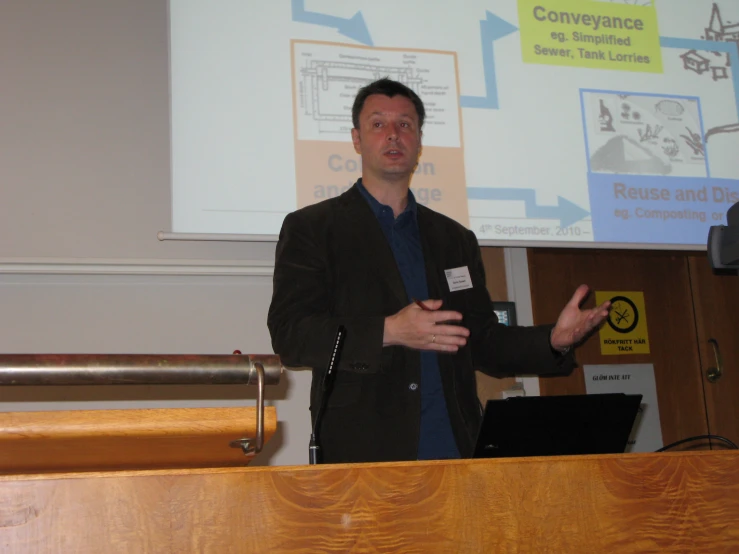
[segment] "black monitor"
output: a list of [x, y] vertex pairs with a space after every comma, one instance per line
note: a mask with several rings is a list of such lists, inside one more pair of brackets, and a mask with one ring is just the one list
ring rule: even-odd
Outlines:
[[621, 393], [582, 395], [515, 397], [487, 402], [477, 439], [473, 458], [480, 458], [621, 453], [624, 452], [641, 403], [642, 395], [629, 395]]

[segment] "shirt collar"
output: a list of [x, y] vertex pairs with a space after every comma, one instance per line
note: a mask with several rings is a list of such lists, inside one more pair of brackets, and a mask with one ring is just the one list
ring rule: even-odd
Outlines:
[[[392, 213], [392, 208], [381, 203], [369, 193], [363, 184], [361, 178], [359, 178], [355, 185], [368, 203], [373, 212], [378, 219], [382, 216], [384, 210], [387, 214], [388, 209], [391, 215]], [[408, 191], [408, 202], [406, 207], [402, 213], [397, 217], [400, 217], [407, 213], [413, 214], [412, 215], [415, 220], [417, 213], [417, 203], [414, 195], [410, 189]]]

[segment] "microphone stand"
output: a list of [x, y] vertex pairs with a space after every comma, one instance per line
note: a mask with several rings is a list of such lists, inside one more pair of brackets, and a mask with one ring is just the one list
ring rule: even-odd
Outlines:
[[330, 393], [332, 389], [338, 367], [338, 362], [346, 331], [345, 326], [339, 325], [329, 360], [322, 382], [321, 391], [321, 399], [312, 430], [309, 445], [309, 465], [315, 465], [321, 462], [321, 450], [318, 436], [323, 415], [325, 411]]

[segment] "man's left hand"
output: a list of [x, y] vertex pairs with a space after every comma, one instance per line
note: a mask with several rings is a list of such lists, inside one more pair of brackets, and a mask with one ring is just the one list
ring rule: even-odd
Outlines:
[[592, 330], [603, 322], [608, 315], [610, 306], [609, 300], [592, 309], [581, 310], [580, 305], [587, 296], [589, 289], [587, 285], [580, 285], [574, 294], [560, 314], [550, 337], [550, 342], [553, 349], [565, 353], [569, 348], [583, 340]]

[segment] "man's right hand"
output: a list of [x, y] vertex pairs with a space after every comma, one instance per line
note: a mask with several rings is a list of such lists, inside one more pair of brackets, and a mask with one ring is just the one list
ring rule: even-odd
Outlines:
[[412, 303], [393, 315], [386, 318], [384, 327], [383, 346], [400, 345], [413, 349], [443, 352], [457, 352], [459, 348], [465, 345], [470, 333], [468, 329], [460, 325], [447, 323], [462, 321], [462, 314], [455, 311], [441, 311], [442, 300], [424, 300], [423, 305], [426, 309], [421, 308], [417, 303]]

